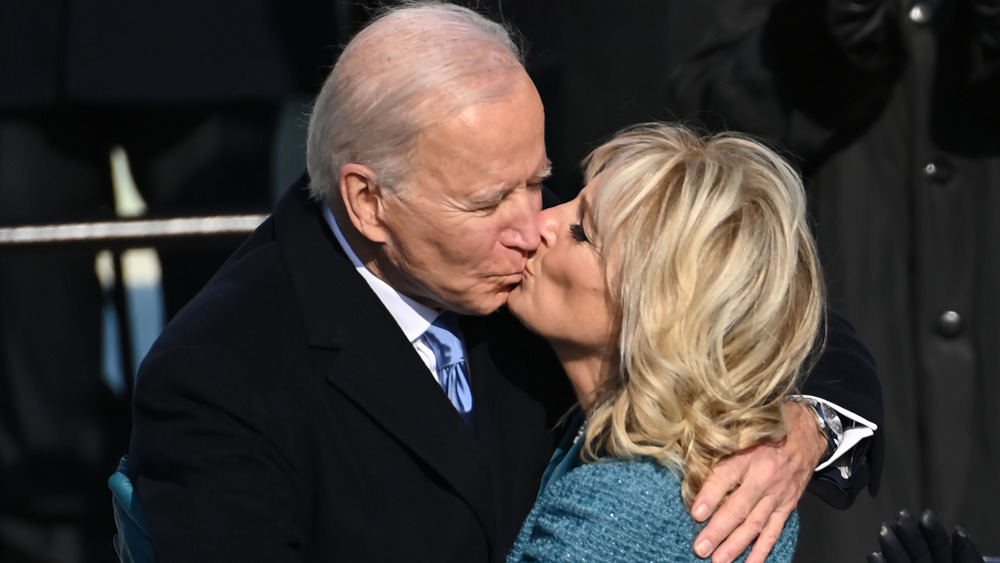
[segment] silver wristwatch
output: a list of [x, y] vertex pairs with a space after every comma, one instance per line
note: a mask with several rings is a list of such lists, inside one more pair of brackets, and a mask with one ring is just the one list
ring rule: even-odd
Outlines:
[[816, 416], [818, 425], [821, 432], [826, 436], [828, 443], [827, 448], [820, 460], [820, 463], [827, 461], [837, 449], [841, 443], [844, 435], [843, 424], [837, 411], [825, 403], [811, 398], [797, 397], [794, 399], [811, 407]]

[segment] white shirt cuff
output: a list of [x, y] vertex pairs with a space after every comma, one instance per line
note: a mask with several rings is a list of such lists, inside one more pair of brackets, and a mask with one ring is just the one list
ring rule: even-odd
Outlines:
[[[831, 456], [817, 467], [814, 471], [821, 471], [834, 464], [863, 440], [872, 437], [877, 429], [877, 425], [859, 415], [822, 398], [811, 395], [799, 395], [801, 397], [815, 400], [827, 405], [835, 410], [841, 418], [844, 430], [843, 439]], [[850, 468], [846, 467], [848, 473], [845, 478], [849, 477]], [[840, 471], [845, 472], [843, 466]]]

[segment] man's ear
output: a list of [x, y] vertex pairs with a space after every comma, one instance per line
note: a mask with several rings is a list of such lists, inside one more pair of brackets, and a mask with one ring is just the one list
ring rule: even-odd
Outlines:
[[346, 209], [347, 214], [355, 229], [368, 239], [374, 242], [382, 243], [387, 241], [388, 235], [382, 223], [382, 209], [384, 193], [376, 184], [374, 171], [366, 166], [358, 164], [348, 164], [341, 167], [340, 172], [340, 193]]

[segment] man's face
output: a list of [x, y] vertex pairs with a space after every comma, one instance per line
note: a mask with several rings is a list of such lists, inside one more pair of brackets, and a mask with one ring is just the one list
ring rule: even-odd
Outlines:
[[526, 258], [540, 244], [536, 216], [541, 210], [541, 186], [550, 169], [544, 146], [544, 117], [541, 101], [527, 74], [517, 76], [513, 94], [501, 101], [476, 105], [426, 130], [418, 141], [414, 170], [397, 193], [383, 196], [381, 211], [388, 238], [384, 249], [388, 264], [382, 264], [382, 275], [398, 290], [427, 305], [465, 313], [488, 314], [503, 305], [512, 289], [521, 281]]

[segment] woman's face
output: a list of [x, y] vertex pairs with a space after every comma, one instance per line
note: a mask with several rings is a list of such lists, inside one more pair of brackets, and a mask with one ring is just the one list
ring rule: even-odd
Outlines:
[[596, 178], [588, 184], [573, 201], [541, 211], [538, 220], [541, 242], [536, 252], [528, 258], [520, 285], [512, 292], [508, 300], [509, 309], [526, 327], [549, 340], [557, 350], [569, 348], [582, 349], [603, 357], [614, 348], [618, 328], [614, 324], [601, 249], [596, 246], [596, 234], [590, 204], [599, 186]]

